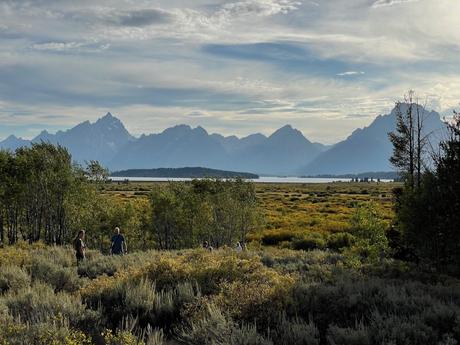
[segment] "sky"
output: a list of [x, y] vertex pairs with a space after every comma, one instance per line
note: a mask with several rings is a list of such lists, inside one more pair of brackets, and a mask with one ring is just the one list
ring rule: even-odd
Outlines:
[[346, 138], [354, 129], [368, 125], [378, 114], [387, 113], [408, 90], [414, 89], [422, 102], [432, 109], [447, 113], [460, 107], [460, 0], [194, 0], [0, 0], [0, 139], [12, 134], [31, 139], [43, 129], [51, 131], [66, 129], [86, 120], [94, 121], [109, 111], [122, 120], [131, 134], [155, 133], [177, 124], [201, 125], [210, 132], [242, 136], [257, 132], [268, 134], [288, 123], [300, 130], [311, 140], [330, 144]]

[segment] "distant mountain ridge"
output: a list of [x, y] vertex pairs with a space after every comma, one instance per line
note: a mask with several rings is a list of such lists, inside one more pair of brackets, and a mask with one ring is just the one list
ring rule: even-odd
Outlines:
[[[328, 146], [311, 142], [298, 130], [289, 125], [285, 125], [269, 136], [258, 133], [241, 138], [216, 134], [210, 134], [202, 127], [193, 128], [187, 125], [179, 125], [165, 129], [162, 133], [143, 135], [137, 139], [128, 132], [122, 122], [110, 113], [93, 123], [85, 121], [70, 129], [52, 134], [44, 131], [30, 141], [11, 136], [0, 143], [0, 149], [14, 150], [19, 147], [41, 142], [49, 142], [67, 147], [76, 161], [98, 160], [112, 171], [132, 169], [146, 169], [196, 167], [202, 167], [227, 171], [243, 171], [261, 175], [300, 176], [356, 174], [369, 171], [393, 171], [389, 161], [392, 151], [392, 147], [387, 134], [395, 129], [396, 113], [394, 108], [390, 114], [378, 116], [369, 126], [354, 131], [347, 139], [334, 145]], [[445, 126], [438, 113], [424, 110], [427, 131], [438, 133]]]
[[[338, 143], [304, 166], [298, 173], [305, 175], [334, 174], [334, 175], [347, 174], [356, 174], [371, 171], [389, 171], [394, 170], [389, 161], [392, 154], [393, 147], [388, 137], [389, 132], [395, 131], [396, 127], [396, 108], [394, 108], [390, 114], [384, 115], [380, 115], [368, 126], [361, 129], [356, 129], [348, 138], [343, 141]], [[445, 126], [438, 113], [434, 111], [428, 111], [420, 106], [422, 116], [424, 120], [425, 134], [431, 133], [432, 147], [436, 147], [442, 137], [443, 130]], [[408, 104], [401, 104], [401, 111], [405, 112], [407, 108]]]

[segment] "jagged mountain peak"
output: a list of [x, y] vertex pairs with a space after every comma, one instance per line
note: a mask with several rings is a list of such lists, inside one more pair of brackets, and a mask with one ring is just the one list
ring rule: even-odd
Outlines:
[[4, 141], [11, 141], [21, 139], [21, 138], [16, 137], [16, 136], [12, 134], [8, 136]]
[[99, 125], [110, 124], [114, 124], [114, 123], [123, 125], [121, 121], [121, 120], [114, 116], [109, 112], [107, 114], [100, 118], [94, 123]]
[[297, 129], [295, 129], [292, 125], [288, 124], [278, 129], [269, 136], [269, 139], [278, 138], [282, 138], [289, 137], [293, 138], [294, 137], [300, 137], [305, 138], [301, 132]]
[[[390, 113], [378, 116], [366, 127], [354, 130], [352, 134], [343, 141], [338, 143], [320, 155], [314, 160], [305, 166], [300, 172], [302, 174], [312, 175], [323, 174], [337, 174], [360, 173], [368, 171], [390, 171], [394, 169], [390, 164], [389, 159], [392, 153], [393, 147], [388, 137], [388, 132], [393, 132], [396, 128], [396, 115], [398, 111], [406, 112], [410, 104], [400, 102], [399, 107], [394, 107]], [[419, 105], [418, 110], [424, 120], [424, 128], [426, 133], [438, 133], [438, 136], [430, 136], [434, 148], [442, 137], [440, 134], [445, 126], [438, 113], [434, 111], [429, 111]]]

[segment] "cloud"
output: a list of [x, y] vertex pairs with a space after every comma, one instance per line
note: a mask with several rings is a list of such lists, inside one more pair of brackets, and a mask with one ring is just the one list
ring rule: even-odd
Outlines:
[[101, 19], [112, 25], [120, 26], [135, 27], [143, 27], [156, 24], [164, 24], [169, 23], [172, 19], [172, 15], [168, 12], [163, 10], [157, 9], [139, 9], [137, 10], [109, 11], [100, 15], [100, 19]]
[[[40, 124], [34, 128], [59, 126], [65, 128], [87, 119], [92, 120], [108, 111], [116, 112], [135, 133], [156, 131], [178, 123], [201, 125], [217, 132], [242, 134], [260, 131], [267, 133], [289, 121], [314, 140], [333, 142], [345, 137], [356, 127], [369, 124], [375, 115], [388, 111], [396, 100], [411, 88], [432, 101], [433, 106], [442, 109], [458, 105], [460, 97], [460, 31], [457, 26], [460, 2], [451, 0], [419, 1], [416, 6], [398, 6], [403, 0], [357, 0], [352, 2], [340, 0], [317, 1], [259, 0], [78, 0], [0, 0], [0, 123], [21, 124], [21, 132], [30, 123]], [[370, 10], [370, 6], [384, 8], [385, 16], [378, 10]]]
[[38, 43], [32, 44], [30, 48], [37, 51], [42, 51], [58, 53], [69, 53], [73, 52], [78, 53], [94, 53], [101, 52], [110, 48], [111, 44], [109, 43], [87, 42], [47, 42], [43, 43]]
[[77, 49], [83, 46], [84, 44], [80, 42], [50, 42], [46, 43], [42, 43], [34, 44], [32, 45], [32, 49], [44, 51], [59, 51], [57, 52], [67, 51], [75, 49]]
[[386, 7], [400, 4], [412, 2], [417, 2], [420, 0], [378, 0], [374, 2], [372, 6], [373, 8]]
[[301, 3], [297, 1], [285, 0], [250, 0], [246, 1], [243, 1], [225, 4], [216, 14], [217, 17], [222, 17], [232, 19], [236, 19], [242, 16], [249, 16], [253, 15], [260, 16], [270, 16], [278, 14], [285, 14], [298, 9], [298, 7]]
[[342, 72], [337, 74], [337, 76], [345, 76], [362, 75], [366, 73], [362, 71], [345, 71], [347, 72]]

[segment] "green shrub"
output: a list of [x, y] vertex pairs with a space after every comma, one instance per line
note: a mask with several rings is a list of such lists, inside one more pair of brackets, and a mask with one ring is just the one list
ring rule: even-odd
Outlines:
[[263, 235], [262, 239], [262, 243], [265, 245], [276, 245], [280, 243], [281, 242], [290, 241], [294, 238], [295, 234], [290, 231], [282, 230], [269, 230], [271, 231], [266, 231]]
[[344, 232], [337, 232], [339, 233], [334, 233], [329, 236], [327, 242], [327, 247], [333, 250], [339, 251], [344, 248], [348, 248], [352, 246], [355, 242], [355, 237], [352, 235], [348, 233]]
[[114, 329], [120, 326], [123, 320], [127, 317], [132, 317], [137, 319], [140, 327], [144, 328], [148, 326], [153, 327], [169, 327], [179, 318], [181, 309], [185, 303], [189, 303], [199, 295], [199, 291], [191, 285], [187, 283], [178, 284], [175, 288], [159, 291], [156, 288], [154, 283], [147, 279], [143, 278], [141, 280], [135, 279], [124, 280], [111, 278], [113, 281], [108, 285], [102, 285], [88, 292], [84, 292], [84, 300], [91, 309], [100, 310], [105, 319], [106, 324], [110, 329]]
[[31, 262], [30, 271], [31, 276], [34, 281], [40, 281], [48, 284], [54, 287], [55, 291], [59, 292], [60, 291], [75, 292], [82, 286], [82, 282], [77, 275], [75, 267], [63, 267], [43, 257], [37, 257]]
[[43, 345], [93, 345], [91, 338], [80, 331], [75, 329], [69, 328], [66, 322], [56, 321], [43, 322], [35, 324], [24, 324], [17, 320], [0, 318], [0, 344], [5, 345], [22, 345], [26, 344]]
[[[334, 325], [331, 325], [328, 330], [327, 335], [327, 340], [329, 345], [368, 345], [375, 344], [371, 340], [368, 330], [362, 325], [356, 328], [341, 328]], [[382, 342], [377, 344], [383, 344]]]
[[235, 325], [233, 321], [228, 317], [216, 306], [212, 304], [206, 304], [200, 312], [188, 320], [186, 324], [177, 328], [176, 333], [176, 338], [180, 343], [190, 345], [226, 345], [231, 337]]
[[20, 289], [25, 287], [30, 286], [31, 280], [30, 276], [21, 268], [17, 266], [2, 266], [0, 269], [0, 294], [7, 292], [9, 290], [16, 291]]
[[307, 323], [301, 319], [297, 318], [290, 320], [286, 319], [286, 315], [282, 314], [276, 324], [275, 329], [271, 332], [271, 336], [275, 344], [280, 345], [320, 345], [320, 338], [319, 331], [312, 322]]
[[388, 228], [388, 224], [383, 220], [383, 216], [379, 213], [376, 206], [372, 203], [360, 205], [356, 210], [351, 220], [351, 234], [357, 239], [356, 243], [357, 249], [354, 253], [358, 253], [362, 257], [374, 262], [383, 257], [387, 252], [389, 247], [386, 235], [386, 229]]
[[119, 272], [134, 267], [144, 266], [150, 262], [155, 262], [160, 257], [159, 252], [151, 251], [146, 252], [141, 252], [123, 256], [115, 255], [111, 256], [103, 255], [96, 255], [92, 258], [84, 261], [80, 264], [77, 271], [80, 276], [86, 277], [93, 279], [103, 275], [112, 276], [117, 272]]
[[70, 321], [72, 325], [76, 325], [90, 317], [94, 317], [94, 313], [89, 313], [85, 310], [85, 306], [81, 302], [79, 297], [74, 295], [70, 295], [64, 292], [57, 293], [48, 285], [41, 283], [37, 283], [29, 287], [25, 288], [13, 293], [10, 292], [4, 295], [1, 302], [8, 307], [8, 312], [15, 318], [20, 318], [22, 322], [37, 323], [46, 321], [52, 319], [66, 319]]
[[304, 237], [300, 238], [296, 238], [292, 241], [292, 245], [293, 249], [298, 250], [307, 250], [322, 249], [326, 247], [326, 242], [323, 235], [319, 233], [311, 232], [312, 233], [307, 233]]
[[253, 325], [242, 325], [244, 326], [233, 328], [229, 341], [229, 345], [273, 345], [274, 343], [269, 339], [258, 333], [257, 328]]
[[104, 338], [104, 341], [105, 345], [141, 345], [144, 343], [140, 341], [139, 341], [138, 337], [133, 334], [129, 331], [120, 331], [116, 333], [114, 333], [110, 330], [106, 330], [103, 334]]
[[440, 341], [443, 335], [438, 334], [438, 332], [423, 322], [422, 318], [418, 315], [405, 316], [396, 314], [388, 315], [384, 315], [374, 312], [372, 323], [371, 323], [373, 343], [379, 344], [383, 342], [394, 344], [412, 344], [416, 345], [433, 344], [437, 344], [439, 339]]

